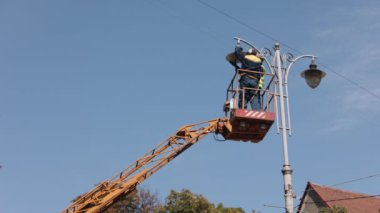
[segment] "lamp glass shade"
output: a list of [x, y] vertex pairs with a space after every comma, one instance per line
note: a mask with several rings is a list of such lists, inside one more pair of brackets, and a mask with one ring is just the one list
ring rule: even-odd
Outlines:
[[318, 69], [317, 70], [317, 66], [315, 63], [311, 63], [313, 64], [310, 64], [309, 69], [306, 70], [301, 73], [301, 77], [305, 78], [305, 80], [309, 87], [310, 87], [313, 89], [317, 87], [320, 83], [322, 78], [325, 77], [326, 73]]

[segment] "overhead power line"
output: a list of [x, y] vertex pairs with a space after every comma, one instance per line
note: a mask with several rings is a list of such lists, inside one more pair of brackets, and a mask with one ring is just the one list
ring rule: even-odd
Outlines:
[[[333, 199], [324, 201], [320, 201], [314, 202], [316, 201], [307, 202], [303, 202], [306, 204], [323, 204], [329, 202], [343, 201], [347, 200], [351, 200], [366, 199], [380, 197], [380, 194], [378, 194], [376, 195], [361, 196], [353, 197], [343, 198], [337, 199]], [[297, 211], [297, 213], [302, 213], [305, 211]], [[298, 208], [299, 206], [298, 204], [294, 209]]]
[[318, 62], [318, 64], [319, 64], [323, 67], [324, 67], [328, 70], [332, 71], [333, 73], [347, 81], [361, 89], [371, 95], [379, 99], [380, 101], [380, 95], [378, 95], [371, 91], [365, 87], [357, 83], [356, 81], [352, 80], [349, 78], [333, 70], [333, 69], [326, 65], [322, 63]]
[[[251, 30], [276, 42], [279, 42], [284, 46], [300, 54], [305, 54], [305, 53], [294, 48], [284, 42], [283, 42], [268, 34], [251, 25], [246, 23], [235, 17], [231, 15], [226, 12], [219, 9], [201, 0], [197, 0], [197, 3], [198, 2], [204, 6], [222, 15]], [[318, 62], [319, 64], [335, 74], [345, 80], [376, 98], [380, 101], [380, 95], [378, 95], [351, 79], [338, 72], [326, 65], [321, 64], [323, 63]]]
[[[368, 179], [380, 176], [380, 173], [376, 173], [378, 174], [375, 174], [363, 177], [353, 179], [337, 183], [329, 185], [326, 186], [328, 187], [332, 187], [340, 185], [342, 185], [355, 182], [360, 181], [367, 179]], [[312, 191], [315, 191], [315, 189], [310, 189], [302, 191], [302, 194]]]
[[305, 202], [305, 204], [312, 204], [332, 202], [339, 201], [349, 200], [366, 199], [371, 198], [380, 197], [380, 194], [375, 195], [361, 196], [354, 197], [342, 198], [328, 200], [316, 202], [312, 201], [314, 202]]
[[201, 4], [230, 19], [238, 23], [239, 24], [244, 26], [253, 31], [254, 31], [259, 34], [272, 40], [273, 41], [281, 43], [284, 46], [300, 54], [306, 54], [303, 52], [293, 48], [285, 43], [260, 30], [259, 29], [248, 24], [229, 14], [201, 0], [196, 0]]
[[375, 177], [380, 176], [380, 173], [372, 175], [371, 175], [364, 177], [354, 179], [338, 183], [331, 185], [329, 186], [333, 187], [331, 186], [336, 186], [345, 184], [354, 182], [359, 181], [366, 179], [372, 178]]
[[186, 27], [190, 28], [206, 35], [213, 39], [212, 40], [212, 41], [226, 39], [226, 37], [219, 32], [214, 31], [210, 28], [206, 28], [196, 24], [194, 24], [194, 22], [189, 21], [184, 18], [183, 12], [179, 11], [178, 10], [177, 8], [173, 8], [173, 7], [162, 0], [148, 0], [146, 2], [154, 6], [155, 9], [159, 9], [166, 15], [172, 17], [172, 22], [177, 22], [181, 24]]
[[[202, 1], [203, 0], [197, 0], [199, 3], [203, 5], [228, 18], [250, 29], [256, 32], [257, 33], [262, 35], [266, 37], [272, 39], [270, 40], [278, 41], [273, 37], [266, 33], [246, 23], [231, 15], [211, 5], [207, 3]], [[287, 46], [287, 47], [293, 50], [299, 52], [296, 50], [292, 49], [292, 48]]]

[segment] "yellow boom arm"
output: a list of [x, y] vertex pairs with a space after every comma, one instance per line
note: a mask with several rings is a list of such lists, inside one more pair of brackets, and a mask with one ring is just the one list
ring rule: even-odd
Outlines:
[[181, 127], [175, 134], [169, 137], [125, 169], [112, 178], [104, 181], [99, 184], [90, 191], [80, 196], [73, 200], [72, 204], [62, 211], [62, 213], [98, 213], [105, 210], [122, 196], [124, 196], [135, 190], [137, 186], [184, 151], [210, 133], [218, 131], [223, 124], [223, 119], [216, 119], [205, 122]]

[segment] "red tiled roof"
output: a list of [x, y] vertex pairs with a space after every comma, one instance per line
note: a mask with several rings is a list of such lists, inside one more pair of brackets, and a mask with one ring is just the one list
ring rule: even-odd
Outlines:
[[318, 195], [325, 203], [329, 207], [333, 207], [334, 205], [346, 208], [349, 213], [380, 213], [380, 198], [376, 198], [379, 196], [373, 196], [365, 194], [351, 192], [337, 189], [325, 186], [320, 186], [309, 182], [308, 186], [309, 190], [314, 190]]

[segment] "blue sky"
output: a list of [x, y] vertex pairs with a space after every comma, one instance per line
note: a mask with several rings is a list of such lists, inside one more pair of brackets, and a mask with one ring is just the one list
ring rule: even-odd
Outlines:
[[[229, 1], [202, 0], [249, 26], [245, 26], [213, 10], [196, 0], [180, 1], [169, 0], [93, 1], [37, 1], [6, 0], [0, 2], [0, 146], [0, 211], [6, 213], [39, 212], [58, 212], [64, 209], [76, 196], [89, 190], [97, 183], [113, 176], [177, 130], [180, 126], [221, 117], [226, 88], [234, 70], [223, 58], [234, 49], [233, 36], [240, 36], [260, 47], [272, 47], [275, 41], [253, 30], [257, 29], [281, 42], [283, 52], [294, 52], [288, 46], [305, 53], [315, 54], [328, 75], [316, 90], [309, 89], [298, 75], [310, 62], [305, 61], [294, 66], [289, 77], [289, 84], [293, 134], [289, 139], [290, 162], [294, 171], [293, 183], [295, 192], [300, 196], [308, 181], [328, 185], [380, 173], [379, 140], [380, 99], [379, 74], [377, 63], [380, 56], [380, 1], [301, 1], [282, 2], [272, 1], [257, 2], [245, 0]], [[212, 136], [205, 138], [147, 180], [143, 185], [159, 193], [162, 199], [173, 189], [187, 188], [208, 198], [212, 202], [270, 213], [282, 210], [263, 205], [283, 206], [282, 151], [281, 137], [272, 128], [263, 142], [256, 144], [214, 141]], [[339, 186], [343, 189], [370, 194], [380, 194], [380, 176]]]

